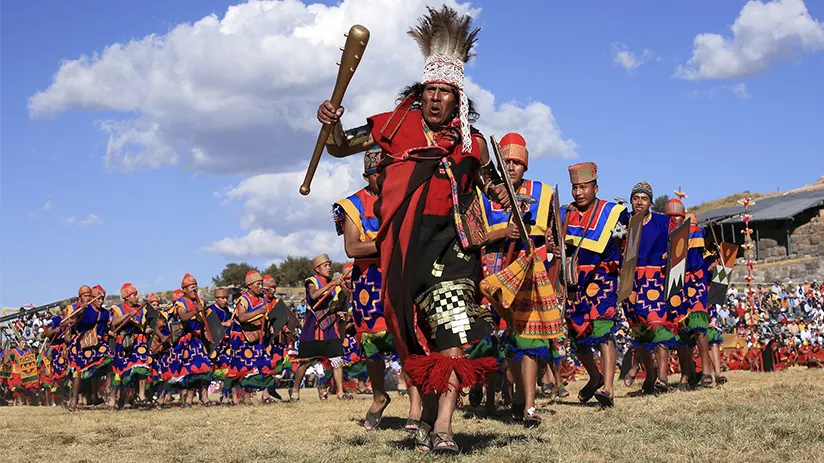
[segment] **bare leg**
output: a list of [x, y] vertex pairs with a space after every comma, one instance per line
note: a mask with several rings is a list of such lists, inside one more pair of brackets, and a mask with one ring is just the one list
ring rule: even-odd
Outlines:
[[[454, 369], [450, 374], [449, 383], [450, 389], [441, 393], [437, 400], [437, 416], [433, 428], [433, 432], [438, 433], [447, 433], [452, 434], [452, 420], [454, 411], [456, 407], [459, 392], [457, 388], [458, 381]], [[462, 355], [461, 348], [450, 348], [440, 352], [441, 355], [448, 357], [454, 357]], [[427, 414], [426, 403], [424, 405], [424, 414]]]
[[705, 332], [699, 332], [696, 338], [698, 349], [702, 364], [702, 375], [709, 375], [709, 348], [708, 339]]
[[609, 393], [610, 397], [614, 397], [614, 391], [613, 387], [616, 364], [616, 353], [614, 341], [608, 341], [610, 342], [600, 344], [601, 356], [601, 371], [603, 372], [604, 380], [604, 386], [603, 390]]
[[721, 362], [720, 349], [718, 344], [714, 344], [709, 347], [711, 359], [716, 380], [721, 376]]
[[408, 416], [409, 420], [421, 420], [422, 415], [423, 399], [417, 387], [411, 384], [408, 377], [405, 372], [401, 371], [401, 380], [403, 380], [407, 387], [407, 391], [410, 399], [410, 406]]
[[146, 386], [147, 380], [145, 379], [140, 379], [138, 382], [138, 397], [141, 402], [147, 401], [146, 400]]
[[343, 367], [338, 367], [333, 369], [333, 376], [336, 386], [336, 394], [338, 399], [342, 399], [344, 395], [343, 380]]
[[495, 413], [496, 409], [495, 397], [496, 393], [496, 387], [498, 376], [496, 372], [488, 373], [485, 379], [486, 393], [485, 408], [487, 412]]
[[[655, 362], [653, 358], [652, 352], [640, 347], [635, 349], [634, 356], [638, 357], [640, 361], [643, 365], [646, 373], [646, 377], [644, 381], [643, 388], [644, 390], [648, 390], [652, 388], [656, 377], [655, 374]], [[634, 363], [632, 368], [635, 368]]]
[[656, 354], [658, 375], [658, 379], [665, 384], [667, 383], [669, 374], [669, 354], [668, 349], [663, 346], [658, 346], [656, 349]]
[[535, 404], [537, 377], [537, 361], [529, 356], [524, 356], [520, 364], [523, 393], [523, 397], [525, 405], [525, 409], [524, 413], [526, 417], [528, 409], [534, 408]]
[[69, 405], [69, 408], [72, 409], [76, 408], [78, 400], [78, 394], [80, 386], [81, 379], [79, 374], [75, 374], [74, 378], [72, 380], [72, 386]]
[[593, 353], [589, 346], [580, 346], [577, 352], [577, 356], [580, 362], [585, 368], [588, 374], [589, 378], [587, 385], [596, 384], [600, 381], [601, 373], [595, 361]]
[[[523, 360], [508, 359], [508, 366], [511, 371], [511, 375], [513, 380], [515, 392], [513, 398], [513, 404], [524, 404], [526, 403], [526, 396], [524, 384], [523, 370], [524, 370], [522, 366]], [[516, 406], [513, 405], [513, 411]]]
[[369, 379], [372, 385], [373, 397], [373, 402], [369, 409], [369, 413], [378, 413], [387, 401], [384, 382], [385, 365], [382, 359], [375, 360], [369, 359], [367, 362], [367, 366]]
[[309, 367], [309, 362], [305, 363], [301, 363], [295, 373], [295, 378], [290, 397], [294, 397], [295, 399], [299, 399], [300, 395], [300, 386], [306, 372]]
[[679, 346], [677, 349], [681, 373], [680, 384], [688, 384], [690, 376], [694, 370], [694, 365], [692, 359], [692, 349], [687, 346]]

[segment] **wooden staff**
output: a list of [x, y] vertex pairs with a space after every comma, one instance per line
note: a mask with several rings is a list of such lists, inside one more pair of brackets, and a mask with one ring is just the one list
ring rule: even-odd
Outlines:
[[[345, 35], [347, 39], [345, 45], [341, 50], [343, 52], [341, 60], [338, 64], [339, 69], [333, 93], [330, 101], [336, 108], [340, 107], [345, 92], [359, 64], [369, 40], [370, 34], [366, 28], [360, 25], [355, 25], [350, 28], [349, 33]], [[327, 140], [334, 125], [324, 124], [320, 130], [304, 181], [300, 188], [300, 193], [305, 196], [310, 193], [310, 185], [315, 173]]]
[[125, 325], [127, 323], [139, 313], [145, 306], [146, 302], [145, 301], [137, 307], [134, 311], [130, 312], [128, 316], [116, 327], [111, 330], [110, 333], [112, 335], [116, 335]]
[[[311, 308], [307, 307], [308, 310], [314, 315], [317, 322], [320, 322], [315, 311], [333, 292], [333, 289], [328, 289], [322, 296]], [[341, 280], [345, 279], [346, 276], [352, 271], [354, 267], [350, 267], [341, 277]]]
[[79, 314], [93, 302], [98, 299], [102, 298], [102, 295], [96, 296], [87, 303], [82, 305], [65, 319], [61, 321], [61, 326], [66, 325], [71, 320]]

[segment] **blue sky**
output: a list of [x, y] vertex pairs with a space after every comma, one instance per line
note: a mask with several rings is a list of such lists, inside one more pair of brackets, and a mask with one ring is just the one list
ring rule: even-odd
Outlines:
[[[268, 75], [271, 62], [253, 59], [221, 67], [221, 41], [204, 46], [205, 54], [187, 62], [187, 49], [203, 34], [193, 34], [177, 53], [167, 56], [157, 49], [149, 58], [129, 49], [113, 62], [146, 79], [125, 86], [120, 74], [96, 70], [88, 80], [54, 80], [62, 62], [102, 55], [107, 46], [155, 34], [170, 48], [181, 23], [195, 23], [213, 12], [220, 22], [233, 2], [2, 2], [0, 307], [42, 304], [74, 294], [81, 284], [102, 284], [111, 294], [128, 280], [144, 291], [174, 289], [189, 271], [205, 285], [227, 262], [245, 260], [261, 265], [290, 254], [312, 254], [326, 245], [339, 256], [343, 247], [337, 242], [314, 243], [330, 236], [327, 199], [302, 200], [293, 195], [279, 197], [277, 188], [292, 191], [314, 143], [313, 107], [295, 95], [318, 102], [331, 91], [334, 59], [311, 64], [298, 60], [300, 53], [270, 49], [290, 66]], [[743, 1], [658, 2], [472, 2], [482, 27], [476, 58], [467, 69], [473, 82], [495, 96], [495, 111], [483, 119], [498, 137], [510, 130], [525, 132], [528, 147], [540, 134], [559, 131], [534, 151], [527, 177], [561, 185], [562, 199], [569, 200], [566, 166], [585, 159], [599, 164], [602, 197], [627, 196], [633, 183], [650, 181], [658, 195], [682, 186], [689, 195], [688, 205], [745, 190], [785, 190], [816, 181], [824, 172], [824, 49], [814, 28], [824, 19], [824, 3], [806, 1], [812, 26], [766, 48], [761, 59], [722, 69], [705, 69], [689, 79], [675, 75], [679, 66], [688, 66], [698, 33], [718, 34], [734, 40], [730, 27], [742, 15]], [[375, 13], [359, 2], [343, 2], [345, 23], [364, 22], [374, 33], [348, 102], [349, 113], [388, 109], [385, 97], [412, 80], [392, 56], [386, 33], [368, 21]], [[133, 120], [156, 123], [163, 139], [149, 143], [156, 157], [115, 150], [107, 162], [107, 147], [112, 143], [106, 124]], [[199, 104], [221, 91], [229, 96], [249, 71], [250, 111], [195, 114]], [[274, 139], [256, 137], [231, 123], [254, 111], [283, 112], [298, 123], [273, 118], [253, 133], [273, 132]], [[193, 80], [191, 100], [179, 91], [147, 90], [151, 70]], [[308, 17], [320, 10], [305, 10], [296, 1], [279, 10], [275, 23], [238, 22], [236, 35], [256, 38], [256, 25], [285, 23], [291, 14]], [[550, 108], [553, 118], [532, 131], [505, 124], [531, 119], [530, 103]], [[349, 173], [341, 193], [358, 188], [357, 163], [328, 164], [332, 180]], [[330, 71], [317, 81], [300, 82], [301, 73], [286, 77], [290, 69], [323, 65]], [[508, 119], [499, 104], [515, 101], [521, 118]], [[415, 15], [398, 14], [398, 24], [412, 25]], [[29, 100], [40, 91], [45, 97], [33, 111]], [[277, 246], [267, 246], [251, 239], [273, 237]], [[772, 26], [754, 25], [755, 34], [770, 31]], [[620, 50], [626, 67], [615, 63]], [[133, 169], [128, 160], [146, 160]], [[161, 153], [179, 152], [174, 161]]]

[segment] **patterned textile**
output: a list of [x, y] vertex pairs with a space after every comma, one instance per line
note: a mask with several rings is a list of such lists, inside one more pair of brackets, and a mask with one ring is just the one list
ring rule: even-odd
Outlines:
[[507, 339], [505, 350], [507, 358], [516, 361], [522, 360], [524, 356], [537, 360], [543, 360], [547, 362], [553, 362], [560, 361], [560, 356], [554, 339], [542, 339], [526, 338], [512, 333]]
[[392, 356], [395, 352], [394, 339], [389, 331], [385, 331], [374, 333], [358, 333], [359, 338], [358, 341], [360, 345], [361, 352], [363, 357], [374, 360], [382, 359], [386, 356]]
[[11, 377], [9, 381], [9, 388], [14, 392], [39, 389], [40, 385], [36, 355], [29, 349], [21, 349], [15, 348], [10, 350], [11, 356]]
[[379, 259], [356, 259], [352, 270], [353, 298], [352, 313], [356, 330], [359, 336], [364, 333], [376, 333], [385, 332], [387, 328], [383, 310], [383, 303], [381, 299], [381, 289], [382, 277], [379, 266]]
[[620, 318], [617, 309], [617, 285], [622, 256], [617, 238], [613, 238], [613, 234], [620, 235], [621, 229], [625, 230], [629, 216], [624, 206], [600, 200], [583, 214], [575, 208], [568, 212], [565, 208], [561, 210], [562, 221], [566, 221], [566, 214], [571, 214], [566, 238], [567, 256], [575, 257], [575, 246], [581, 245], [577, 255], [577, 261], [572, 262], [577, 272], [577, 285], [568, 294], [566, 317], [571, 339], [575, 335], [577, 342], [585, 344], [600, 343], [613, 334], [607, 330], [604, 336], [596, 335], [593, 322], [600, 320], [617, 322]]
[[370, 241], [375, 239], [379, 230], [379, 222], [376, 216], [374, 206], [378, 196], [371, 194], [365, 187], [352, 195], [337, 202], [333, 205], [333, 217], [337, 234], [342, 237], [344, 230], [344, 225], [347, 215], [360, 231], [360, 242]]
[[51, 392], [55, 392], [58, 386], [58, 382], [55, 377], [49, 354], [38, 356], [37, 363], [37, 368], [39, 376], [39, 383], [42, 388]]
[[[54, 378], [57, 382], [64, 380], [68, 372], [68, 364], [66, 352], [66, 345], [62, 334], [66, 333], [63, 328], [50, 338], [50, 356]], [[59, 329], [63, 319], [58, 315], [52, 318], [46, 326], [47, 329]]]
[[677, 336], [677, 339], [680, 344], [688, 346], [695, 346], [695, 335], [698, 333], [706, 333], [709, 328], [709, 317], [707, 313], [708, 312], [697, 311], [691, 312], [679, 322], [679, 332]]
[[709, 345], [717, 344], [718, 345], [723, 345], [724, 340], [720, 331], [715, 327], [709, 327], [707, 331], [707, 336]]
[[475, 285], [471, 280], [465, 279], [442, 282], [434, 286], [417, 298], [416, 303], [425, 314], [425, 322], [428, 326], [429, 337], [438, 351], [456, 347], [465, 347], [482, 339], [491, 332], [491, 323], [481, 319], [486, 315], [475, 301]]
[[546, 271], [545, 263], [538, 255], [537, 250], [530, 253], [521, 253], [513, 263], [503, 270], [487, 277], [481, 283], [481, 290], [515, 334], [524, 338], [535, 339], [552, 339], [563, 335], [563, 324], [559, 302]]
[[[380, 262], [378, 257], [355, 258], [351, 275], [353, 287], [353, 301], [352, 312], [356, 329], [360, 333], [372, 333], [385, 331], [387, 327], [383, 311], [383, 303], [381, 299], [381, 288], [382, 276], [380, 272]], [[343, 235], [347, 215], [360, 231], [360, 242], [374, 241], [379, 230], [379, 222], [375, 213], [375, 204], [377, 197], [364, 188], [347, 198], [337, 202], [333, 207], [333, 214], [338, 235]]]
[[[228, 373], [225, 375], [235, 383], [247, 390], [261, 390], [273, 385], [271, 351], [266, 348], [263, 337], [253, 342], [248, 341], [241, 330], [241, 325], [235, 318], [236, 322], [232, 327], [230, 334], [230, 346], [232, 354]], [[254, 314], [259, 313], [259, 316], [265, 316], [266, 302], [264, 298], [258, 297], [248, 291], [237, 302], [238, 306], [243, 305], [247, 313]]]
[[686, 275], [684, 287], [681, 292], [670, 299], [671, 317], [676, 323], [683, 324], [685, 316], [694, 312], [707, 312], [707, 304], [709, 296], [709, 280], [710, 276], [709, 267], [711, 261], [705, 259], [704, 245], [705, 233], [701, 228], [694, 224], [690, 224], [689, 237], [689, 243], [686, 260]]
[[[76, 334], [69, 346], [68, 362], [73, 371], [83, 379], [88, 379], [105, 372], [104, 368], [112, 362], [112, 355], [110, 351], [107, 335], [111, 313], [107, 310], [98, 310], [91, 306], [87, 306], [82, 313], [76, 316], [78, 318], [74, 328]], [[96, 346], [92, 346], [84, 350], [80, 344], [84, 334], [91, 330], [96, 330], [98, 342]]]
[[[416, 321], [420, 312], [415, 308], [414, 299], [437, 283], [462, 278], [476, 278], [479, 260], [477, 252], [462, 253], [469, 259], [453, 260], [457, 256], [452, 251], [454, 245], [461, 246], [456, 229], [452, 182], [442, 162], [444, 158], [448, 158], [450, 171], [458, 189], [459, 200], [464, 201], [475, 194], [472, 172], [480, 167], [479, 132], [467, 138], [461, 137], [459, 120], [454, 120], [440, 132], [429, 137], [423, 129], [424, 125], [421, 110], [402, 105], [392, 113], [379, 114], [368, 119], [373, 137], [385, 152], [378, 181], [381, 192], [378, 209], [381, 222], [380, 243], [383, 301], [388, 327], [392, 332], [400, 358], [405, 359], [409, 352], [423, 354], [430, 350], [429, 337], [422, 333]], [[468, 149], [463, 149], [462, 140]]]
[[675, 332], [675, 325], [669, 319], [669, 308], [664, 293], [666, 263], [664, 257], [667, 250], [667, 244], [669, 220], [666, 216], [660, 214], [652, 213], [648, 222], [643, 225], [640, 238], [635, 276], [633, 284], [633, 289], [628, 298], [622, 303], [630, 328], [644, 338], [635, 340], [651, 350], [653, 341], [668, 342], [673, 338], [672, 332], [669, 337], [658, 333], [657, 326]]
[[[543, 240], [547, 233], [547, 228], [551, 220], [551, 216], [553, 196], [552, 188], [541, 182], [524, 179], [516, 194], [530, 196], [537, 201], [527, 205], [522, 214], [527, 233], [534, 239], [537, 248], [545, 244]], [[488, 232], [508, 228], [510, 217], [510, 210], [502, 208], [498, 203], [492, 201], [483, 194], [478, 192], [483, 202], [484, 218], [488, 226]], [[500, 244], [492, 243], [488, 248], [501, 248], [505, 247], [502, 240]], [[522, 243], [518, 243], [516, 250], [523, 249]]]
[[[223, 380], [228, 372], [230, 367], [232, 353], [230, 341], [230, 329], [227, 328], [223, 339], [219, 341], [209, 356], [213, 369], [213, 379], [218, 380]], [[227, 310], [219, 308], [216, 304], [212, 304], [207, 308], [207, 312], [212, 311], [216, 313], [221, 322], [227, 322], [232, 318], [232, 314]]]
[[[149, 377], [151, 373], [147, 340], [142, 328], [144, 321], [145, 311], [140, 308], [140, 313], [136, 315], [121, 328], [116, 337], [113, 361], [113, 368], [114, 376], [112, 380], [112, 387], [116, 388], [133, 384], [138, 380]], [[124, 303], [111, 308], [112, 317], [121, 317], [133, 310]], [[129, 336], [132, 340], [132, 347], [124, 347], [124, 340]]]
[[[183, 323], [183, 333], [174, 348], [180, 364], [178, 377], [184, 388], [191, 389], [199, 388], [211, 381], [212, 366], [202, 338], [202, 326], [197, 315]], [[179, 313], [179, 311], [192, 312], [200, 311], [203, 307], [203, 302], [199, 300], [193, 301], [185, 296], [175, 302], [174, 310]]]
[[[330, 290], [331, 294], [317, 307], [306, 312], [300, 338], [298, 359], [303, 360], [326, 359], [342, 355], [342, 345], [338, 329], [338, 317], [335, 311], [344, 302], [345, 293], [337, 287]], [[308, 308], [313, 307], [320, 302], [311, 298], [309, 288], [311, 283], [316, 289], [324, 287], [329, 282], [321, 276], [316, 275], [305, 280], [306, 303]]]

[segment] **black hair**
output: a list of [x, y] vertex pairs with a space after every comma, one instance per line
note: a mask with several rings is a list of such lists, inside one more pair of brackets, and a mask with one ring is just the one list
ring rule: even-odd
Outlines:
[[[420, 109], [421, 103], [421, 98], [424, 90], [427, 84], [417, 82], [403, 89], [399, 94], [396, 103], [399, 103], [410, 95], [415, 94], [415, 101], [413, 104], [413, 109]], [[468, 123], [473, 124], [480, 118], [480, 114], [476, 111], [472, 100], [468, 98]], [[459, 92], [454, 86], [449, 85], [456, 100], [455, 111], [459, 111]]]

